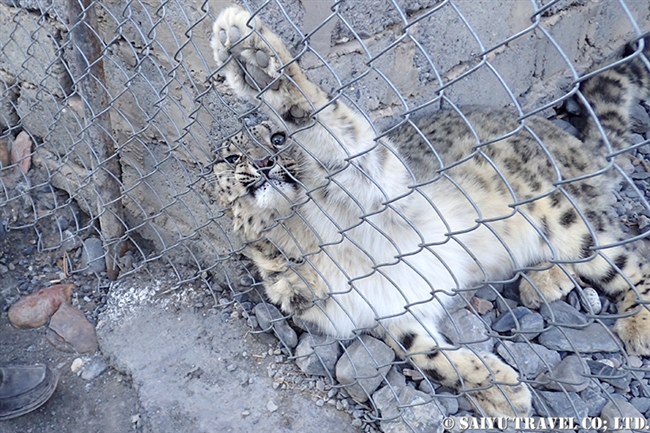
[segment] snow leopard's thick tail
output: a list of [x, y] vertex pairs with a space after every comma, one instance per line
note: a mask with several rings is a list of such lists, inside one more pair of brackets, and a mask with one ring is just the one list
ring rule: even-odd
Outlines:
[[[589, 103], [595, 117], [584, 106], [582, 111], [584, 125], [581, 129], [583, 142], [599, 150], [599, 154], [606, 154], [605, 136], [614, 152], [629, 147], [628, 139], [630, 124], [630, 110], [634, 102], [650, 98], [650, 35], [626, 46], [625, 56], [616, 66], [610, 67], [583, 82], [580, 87], [581, 93]], [[608, 67], [602, 65], [596, 70]]]

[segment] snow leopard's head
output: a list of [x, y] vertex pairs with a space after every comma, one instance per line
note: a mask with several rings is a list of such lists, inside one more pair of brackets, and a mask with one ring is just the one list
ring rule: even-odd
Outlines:
[[299, 179], [302, 156], [302, 151], [285, 132], [269, 122], [263, 122], [240, 133], [223, 143], [219, 149], [213, 170], [216, 180], [216, 194], [221, 205], [228, 207], [244, 196], [247, 202], [262, 210], [276, 210], [287, 209], [294, 204], [302, 187]]

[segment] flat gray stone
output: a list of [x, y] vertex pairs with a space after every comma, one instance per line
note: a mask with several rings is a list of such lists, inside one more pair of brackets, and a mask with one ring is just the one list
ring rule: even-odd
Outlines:
[[491, 285], [487, 285], [480, 288], [476, 290], [475, 296], [492, 302], [496, 301], [496, 300], [499, 295], [498, 289]]
[[560, 128], [567, 132], [576, 137], [580, 137], [580, 134], [577, 128], [570, 123], [564, 120], [560, 119], [553, 119], [552, 122], [553, 123]]
[[582, 420], [588, 414], [588, 407], [578, 394], [574, 392], [566, 392], [538, 391], [534, 394], [533, 403], [538, 415], [545, 417], [551, 416], [556, 417], [572, 417], [578, 420]]
[[525, 307], [516, 307], [510, 311], [505, 312], [501, 314], [494, 324], [492, 325], [492, 329], [498, 332], [502, 333], [511, 331], [517, 328], [517, 324], [521, 325], [521, 319], [526, 316], [532, 314], [531, 310]]
[[548, 369], [547, 364], [552, 367], [560, 362], [560, 356], [556, 351], [550, 350], [540, 345], [532, 343], [516, 343], [505, 341], [498, 345], [497, 351], [506, 362], [514, 368], [518, 370], [528, 378], [535, 378], [542, 372]]
[[363, 335], [352, 343], [338, 361], [336, 365], [336, 378], [339, 383], [344, 386], [351, 398], [360, 403], [367, 401], [369, 397], [379, 386], [388, 372], [395, 357], [394, 351], [381, 341], [368, 335]]
[[382, 431], [386, 433], [443, 433], [441, 422], [445, 415], [443, 411], [444, 407], [432, 401], [432, 397], [409, 386], [398, 389], [385, 386], [373, 394], [373, 402], [380, 411], [382, 419], [380, 423]]
[[85, 380], [90, 381], [98, 377], [102, 374], [108, 369], [108, 365], [107, 365], [102, 358], [96, 357], [89, 362], [85, 364], [81, 372], [80, 376]]
[[451, 320], [442, 318], [440, 332], [450, 340], [453, 344], [464, 345], [470, 347], [479, 352], [492, 352], [495, 342], [494, 338], [489, 336], [486, 324], [477, 316], [466, 309], [461, 309], [451, 314]]
[[544, 319], [538, 312], [532, 312], [534, 313], [522, 317], [519, 322], [520, 329], [511, 333], [515, 336], [514, 341], [519, 342], [524, 342], [529, 341], [537, 337], [544, 329]]
[[646, 413], [649, 409], [650, 411], [650, 398], [646, 397], [634, 397], [630, 400], [630, 404], [631, 404], [641, 413]]
[[104, 255], [105, 255], [102, 242], [99, 238], [88, 238], [83, 242], [83, 246], [81, 260], [81, 268], [87, 268], [87, 272], [96, 273], [100, 273], [106, 270], [106, 265]]
[[406, 385], [406, 379], [405, 375], [398, 371], [396, 367], [392, 367], [389, 371], [386, 377], [387, 383], [391, 385], [395, 389], [403, 389]]
[[566, 324], [569, 325], [581, 325], [587, 323], [587, 318], [575, 308], [563, 301], [554, 301], [547, 305], [544, 304], [540, 307], [539, 312], [548, 323], [554, 323], [560, 325]]
[[273, 330], [278, 338], [289, 348], [292, 349], [296, 347], [298, 343], [298, 338], [296, 332], [288, 325], [287, 321], [277, 307], [268, 303], [259, 303], [252, 309], [262, 330], [267, 331]]
[[341, 351], [341, 347], [337, 340], [330, 336], [305, 332], [300, 336], [298, 345], [295, 350], [296, 364], [306, 375], [329, 376], [334, 374], [336, 363], [339, 358]]
[[552, 350], [571, 351], [577, 350], [582, 353], [607, 352], [619, 352], [622, 347], [617, 338], [611, 335], [603, 326], [598, 323], [593, 323], [581, 329], [569, 328], [562, 328], [562, 330], [555, 326], [541, 334], [538, 338], [539, 343]]
[[543, 387], [549, 390], [579, 392], [587, 388], [590, 383], [588, 376], [587, 368], [579, 356], [575, 355], [570, 355], [565, 358], [546, 373], [542, 373], [537, 379], [537, 381], [543, 383]]
[[630, 371], [620, 369], [612, 367], [602, 362], [587, 360], [587, 364], [589, 367], [592, 375], [596, 376], [600, 381], [606, 382], [619, 389], [624, 390], [628, 390], [631, 380], [631, 375]]
[[602, 410], [605, 405], [610, 399], [604, 395], [602, 391], [597, 384], [591, 383], [588, 388], [580, 392], [580, 396], [587, 406], [588, 410], [587, 415], [591, 417], [599, 416]]
[[[609, 426], [615, 426], [616, 422], [615, 418], [630, 418], [645, 419], [644, 415], [640, 412], [631, 404], [621, 398], [617, 398], [613, 400], [610, 399], [605, 405], [602, 410], [600, 416]], [[623, 432], [630, 430], [618, 430], [616, 431]], [[619, 427], [621, 424], [619, 421]]]
[[443, 405], [446, 410], [447, 416], [456, 414], [459, 410], [459, 396], [454, 395], [448, 392], [442, 392], [435, 395], [436, 399]]

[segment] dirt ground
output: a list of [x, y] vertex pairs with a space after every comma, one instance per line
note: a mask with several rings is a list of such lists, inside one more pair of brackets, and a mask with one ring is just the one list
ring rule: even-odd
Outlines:
[[[353, 432], [352, 417], [329, 404], [322, 404], [328, 389], [317, 389], [278, 348], [277, 340], [270, 335], [250, 333], [244, 319], [207, 305], [199, 309], [195, 300], [197, 293], [191, 286], [164, 296], [159, 290], [176, 282], [159, 280], [147, 274], [125, 278], [103, 289], [92, 276], [72, 278], [78, 290], [74, 301], [96, 325], [100, 350], [90, 355], [63, 352], [54, 348], [46, 339], [46, 327], [27, 330], [16, 329], [9, 323], [6, 310], [19, 294], [45, 287], [56, 270], [46, 256], [29, 247], [34, 244], [29, 233], [10, 233], [0, 244], [0, 262], [6, 269], [0, 280], [0, 365], [44, 363], [60, 371], [60, 381], [52, 398], [40, 409], [18, 418], [0, 423], [2, 433], [116, 433], [136, 431], [150, 433], [253, 432], [320, 432], [324, 431]], [[88, 364], [105, 362], [108, 368], [98, 377], [88, 378], [83, 369], [77, 375], [71, 371], [71, 364], [78, 358]], [[98, 314], [97, 305], [100, 301], [104, 306]]]

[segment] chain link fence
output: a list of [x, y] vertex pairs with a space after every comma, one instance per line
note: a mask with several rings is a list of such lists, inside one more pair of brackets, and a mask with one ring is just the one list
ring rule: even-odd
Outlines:
[[[474, 414], [471, 395], [441, 386], [372, 337], [362, 335], [350, 341], [325, 336], [293, 317], [286, 317], [266, 302], [259, 274], [243, 254], [245, 243], [233, 232], [231, 220], [216, 203], [211, 175], [217, 149], [224, 140], [264, 118], [255, 108], [236, 98], [217, 71], [209, 43], [213, 22], [226, 2], [163, 1], [0, 0], [0, 232], [36, 231], [38, 252], [52, 257], [53, 266], [65, 275], [92, 273], [113, 280], [153, 267], [164, 267], [180, 287], [191, 282], [212, 294], [216, 305], [224, 292], [234, 301], [258, 304], [243, 310], [255, 333], [272, 327], [305, 374], [324, 376], [346, 402], [342, 410], [365, 410], [355, 423], [366, 431], [436, 431], [444, 417]], [[365, 114], [379, 135], [416, 108], [444, 103], [459, 107], [476, 104], [494, 107], [513, 106], [527, 114], [536, 113], [577, 136], [579, 125], [574, 125], [576, 82], [594, 65], [649, 29], [650, 5], [647, 1], [505, 1], [369, 0], [361, 2], [277, 1], [243, 3], [283, 39], [311, 80]], [[454, 343], [501, 355], [533, 390], [536, 416], [610, 417], [612, 404], [628, 416], [650, 417], [649, 360], [627, 355], [610, 329], [618, 315], [615, 303], [603, 295], [574, 288], [564, 301], [536, 312], [523, 307], [517, 293], [517, 274], [507, 281], [491, 281], [458, 294], [457, 309], [450, 309], [443, 333]], [[611, 205], [630, 239], [644, 239], [649, 223], [650, 160], [648, 104], [634, 104], [631, 142], [622, 171], [626, 176]], [[574, 344], [566, 347], [545, 343], [539, 336], [558, 328]], [[593, 325], [603, 331], [592, 338], [579, 332]]]

